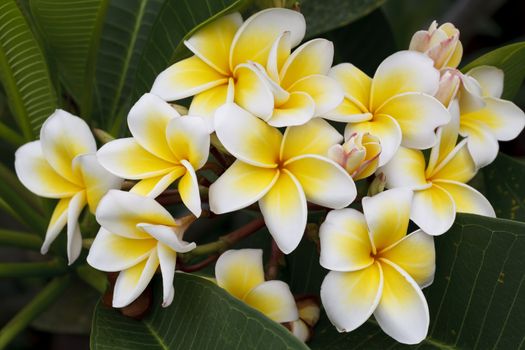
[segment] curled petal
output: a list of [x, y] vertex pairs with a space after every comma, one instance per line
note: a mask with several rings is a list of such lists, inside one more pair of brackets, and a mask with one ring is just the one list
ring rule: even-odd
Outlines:
[[363, 269], [373, 264], [374, 260], [370, 254], [372, 249], [367, 225], [363, 214], [354, 209], [341, 209], [330, 211], [327, 216], [326, 219], [320, 227], [319, 234], [321, 248], [320, 253], [320, 264], [325, 268], [334, 271], [354, 271]]
[[332, 68], [328, 75], [336, 80], [342, 87], [346, 98], [356, 105], [358, 109], [361, 113], [369, 112], [370, 95], [372, 79], [363, 72], [353, 65], [349, 63], [342, 63], [333, 67]]
[[422, 288], [431, 285], [434, 279], [435, 269], [435, 253], [434, 238], [421, 230], [417, 230], [396, 243], [392, 246], [379, 253], [381, 257], [386, 259], [394, 263], [409, 274], [418, 284]]
[[260, 119], [254, 116], [233, 103], [228, 103], [217, 110], [215, 117], [215, 123], [216, 133], [220, 141], [228, 151], [238, 159], [246, 163], [261, 167], [273, 168], [277, 167], [282, 136], [278, 130], [270, 126]]
[[182, 163], [186, 168], [186, 172], [179, 182], [178, 187], [179, 193], [183, 202], [188, 209], [198, 218], [202, 213], [200, 196], [198, 180], [195, 171], [189, 162], [183, 160]]
[[496, 159], [499, 149], [499, 143], [491, 131], [484, 124], [477, 122], [463, 119], [461, 128], [464, 135], [467, 135], [467, 148], [477, 168], [480, 168], [488, 165]]
[[147, 239], [151, 237], [142, 230], [137, 228], [137, 224], [142, 223], [170, 226], [177, 226], [176, 222], [168, 211], [160, 204], [152, 198], [128, 192], [114, 190], [110, 190], [107, 195], [102, 198], [97, 209], [96, 218], [100, 225], [111, 232], [128, 238], [137, 239]]
[[112, 306], [116, 308], [121, 308], [127, 306], [142, 294], [153, 277], [159, 265], [159, 259], [156, 248], [151, 253], [148, 259], [146, 259], [135, 265], [127, 269], [120, 272], [115, 284], [113, 296]]
[[397, 95], [407, 92], [416, 92], [425, 93], [432, 96], [437, 92], [439, 85], [439, 71], [434, 68], [432, 59], [421, 53], [410, 51], [400, 51], [389, 56], [381, 63], [377, 69], [372, 82], [370, 107], [372, 111], [376, 110], [385, 102], [389, 99]]
[[166, 101], [172, 101], [192, 96], [217, 86], [228, 83], [228, 77], [220, 73], [196, 56], [191, 57], [180, 61], [174, 64], [159, 74], [153, 84], [151, 92]]
[[190, 50], [202, 60], [219, 72], [227, 76], [230, 72], [229, 63], [229, 55], [232, 42], [235, 34], [243, 22], [241, 15], [237, 12], [223, 16], [208, 24], [196, 32], [184, 43]]
[[253, 166], [237, 160], [209, 187], [209, 202], [211, 211], [217, 214], [225, 213], [237, 210], [248, 206], [256, 202], [266, 194], [270, 190], [277, 180], [279, 176], [279, 171], [275, 169], [262, 168]]
[[420, 189], [427, 188], [428, 186], [425, 175], [425, 161], [423, 153], [419, 150], [410, 149], [401, 146], [391, 160], [378, 171], [382, 172], [386, 177], [386, 184], [387, 188], [407, 187], [411, 189]]
[[141, 180], [137, 183], [131, 188], [130, 192], [149, 197], [154, 198], [158, 196], [180, 177], [185, 174], [186, 170], [184, 166], [175, 166], [171, 171], [164, 175], [153, 177], [148, 178]]
[[176, 232], [176, 229], [173, 227], [162, 225], [157, 225], [142, 223], [138, 223], [137, 228], [148, 234], [162, 244], [166, 250], [167, 249], [181, 253], [186, 253], [194, 249], [197, 245], [193, 242], [189, 243], [182, 240], [182, 235]]
[[381, 265], [376, 263], [361, 270], [349, 272], [340, 272], [332, 271], [327, 274], [321, 286], [321, 299], [328, 317], [340, 332], [349, 332], [359, 327], [372, 315], [378, 304], [382, 294], [383, 286], [383, 275]]
[[381, 262], [383, 273], [384, 284], [381, 299], [374, 313], [375, 318], [384, 332], [399, 342], [406, 344], [416, 344], [425, 339], [428, 331], [429, 323], [429, 312], [426, 300], [417, 283], [404, 271], [399, 267], [388, 260], [382, 259]]
[[45, 237], [43, 244], [41, 248], [41, 254], [46, 254], [48, 251], [51, 244], [62, 230], [65, 226], [67, 222], [68, 213], [68, 209], [71, 198], [61, 198], [58, 202], [53, 212], [46, 232]]
[[288, 100], [274, 109], [272, 116], [267, 121], [269, 125], [276, 127], [294, 126], [306, 124], [315, 114], [315, 102], [311, 96], [304, 92], [296, 91], [289, 94]]
[[490, 66], [479, 66], [470, 70], [467, 75], [475, 79], [479, 84], [481, 88], [481, 92], [483, 97], [489, 97], [500, 98], [503, 92], [504, 84], [504, 72], [500, 69], [496, 67]]
[[353, 102], [349, 99], [345, 98], [339, 106], [332, 110], [322, 115], [322, 118], [335, 121], [351, 123], [355, 123], [372, 120], [373, 116], [370, 112], [364, 112]]
[[295, 82], [289, 89], [289, 91], [300, 91], [305, 92], [315, 101], [315, 116], [323, 115], [339, 106], [344, 98], [343, 90], [335, 80], [329, 77], [322, 75], [311, 75]]
[[167, 307], [172, 303], [174, 296], [174, 291], [173, 282], [175, 273], [176, 261], [176, 252], [169, 247], [160, 242], [157, 245], [157, 251], [162, 278], [163, 288], [163, 296], [162, 307]]
[[83, 189], [80, 185], [71, 182], [59, 174], [49, 165], [42, 152], [42, 146], [41, 141], [34, 141], [25, 144], [18, 149], [15, 154], [15, 170], [18, 177], [22, 184], [32, 192], [40, 196], [50, 198], [67, 198], [72, 196]]
[[132, 267], [148, 258], [157, 245], [156, 239], [132, 239], [117, 235], [101, 228], [97, 234], [88, 254], [87, 261], [90, 265], [99, 270], [109, 272], [115, 272], [124, 270]]
[[85, 121], [63, 110], [58, 109], [46, 120], [42, 126], [40, 133], [40, 139], [44, 156], [48, 162], [55, 170], [59, 174], [74, 183], [81, 185], [78, 175], [74, 173], [72, 167], [73, 159], [77, 156], [83, 154], [96, 152], [96, 142], [88, 126]]
[[473, 188], [465, 184], [453, 181], [437, 180], [434, 183], [436, 184], [450, 195], [454, 201], [457, 212], [477, 214], [492, 217], [496, 216], [493, 208], [489, 201], [479, 192]]
[[400, 127], [403, 136], [402, 141], [402, 145], [409, 148], [424, 149], [432, 147], [437, 141], [435, 133], [435, 129], [440, 126], [447, 124], [450, 120], [450, 114], [440, 102], [431, 96], [420, 93], [405, 93], [397, 95], [386, 102], [377, 111], [377, 113], [389, 115], [396, 120]]
[[283, 170], [278, 179], [268, 193], [259, 201], [259, 205], [268, 229], [278, 246], [280, 250], [287, 254], [291, 253], [299, 244], [305, 230], [307, 221], [307, 205], [305, 195], [300, 183], [289, 171]]
[[244, 298], [245, 303], [258, 310], [271, 319], [279, 323], [295, 321], [299, 317], [294, 298], [287, 284], [281, 281], [274, 280], [261, 283], [250, 291]]
[[79, 257], [82, 247], [82, 238], [78, 221], [78, 219], [83, 209], [87, 203], [86, 195], [86, 191], [81, 191], [74, 195], [69, 203], [67, 213], [67, 253], [69, 266]]
[[295, 126], [287, 128], [284, 134], [280, 152], [280, 158], [285, 161], [295, 157], [307, 154], [314, 154], [323, 156], [327, 156], [329, 148], [343, 141], [342, 135], [332, 126], [327, 122], [321, 119], [316, 118], [301, 126]]
[[434, 182], [430, 188], [414, 192], [414, 195], [410, 217], [425, 233], [432, 235], [439, 235], [445, 233], [452, 225], [455, 219], [456, 207], [453, 199], [448, 192], [436, 184]]
[[262, 255], [262, 250], [258, 249], [242, 249], [240, 250], [229, 250], [223, 253], [217, 261], [215, 268], [215, 274], [218, 285], [226, 290], [235, 297], [242, 299], [252, 290], [257, 286], [264, 282], [264, 275]]
[[214, 115], [216, 110], [221, 106], [226, 103], [228, 95], [228, 85], [224, 84], [205, 91], [198, 94], [193, 97], [188, 113], [187, 114], [201, 117], [206, 123], [208, 127], [208, 132], [212, 133], [215, 129], [214, 124]]
[[207, 125], [201, 118], [194, 116], [187, 116], [171, 120], [165, 132], [169, 147], [172, 153], [179, 162], [186, 160], [196, 169], [200, 169], [206, 162], [209, 156], [210, 138]]
[[468, 150], [466, 142], [469, 140], [465, 139], [460, 142], [434, 170], [430, 177], [430, 180], [451, 180], [465, 183], [471, 180], [475, 176], [477, 169], [473, 159]]
[[286, 31], [281, 34], [275, 41], [270, 51], [266, 68], [271, 79], [275, 82], [280, 82], [279, 73], [289, 55], [290, 55], [291, 51], [290, 32]]
[[281, 86], [282, 86], [286, 89], [299, 80], [312, 75], [327, 75], [333, 62], [334, 48], [333, 43], [325, 39], [313, 39], [303, 44], [294, 51], [288, 58], [284, 64], [280, 73]]
[[268, 78], [265, 73], [252, 64], [240, 64], [235, 69], [234, 73], [236, 81], [234, 99], [237, 104], [256, 116], [266, 120], [271, 116], [274, 108], [274, 96], [267, 81]]
[[178, 112], [166, 102], [157, 96], [149, 93], [146, 93], [139, 99], [131, 109], [128, 115], [128, 126], [134, 138], [140, 146], [149, 152], [158, 157], [169, 162], [176, 161], [168, 145], [166, 138], [161, 136], [165, 134], [169, 121], [180, 117]]
[[290, 32], [290, 43], [291, 47], [295, 47], [300, 43], [304, 36], [306, 28], [306, 24], [303, 15], [296, 11], [282, 8], [272, 8], [258, 12], [247, 19], [239, 29], [234, 37], [230, 53], [230, 66], [232, 70], [238, 65], [250, 61], [257, 62], [266, 67], [266, 65], [272, 45], [279, 36], [284, 32]]
[[363, 198], [362, 203], [364, 215], [369, 228], [371, 238], [375, 252], [379, 252], [405, 237], [407, 231], [411, 210], [413, 191], [403, 188], [384, 191], [372, 197], [367, 197]]

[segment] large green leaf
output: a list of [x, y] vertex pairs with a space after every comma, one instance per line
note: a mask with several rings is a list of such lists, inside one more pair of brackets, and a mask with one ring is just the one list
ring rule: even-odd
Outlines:
[[[516, 349], [523, 345], [525, 331], [525, 291], [523, 284], [525, 277], [525, 261], [522, 256], [525, 249], [525, 223], [465, 214], [460, 214], [451, 230], [445, 234], [436, 238], [437, 267], [434, 283], [424, 291], [429, 305], [431, 322], [428, 338], [415, 348], [432, 349]], [[407, 348], [385, 335], [372, 320], [353, 332], [339, 334], [324, 315], [315, 329], [315, 335], [310, 345], [312, 349], [373, 349], [386, 348], [390, 349]], [[304, 252], [292, 253], [288, 258], [294, 274], [299, 274], [296, 278], [307, 278], [321, 280], [324, 276], [323, 270], [309, 268], [310, 264], [303, 260], [306, 256]], [[304, 271], [296, 267], [298, 262], [303, 262]], [[317, 258], [312, 254], [309, 259]], [[291, 288], [297, 287], [294, 283]]]
[[[175, 277], [175, 297], [172, 305], [163, 309], [160, 304], [160, 295], [155, 294], [156, 300], [150, 313], [143, 320], [139, 321], [123, 316], [117, 311], [99, 304], [95, 310], [91, 338], [91, 346], [92, 350], [111, 349], [185, 349], [189, 350], [224, 349], [307, 349], [307, 347], [282, 326], [270, 320], [254, 309], [247, 306], [210, 281], [193, 275], [177, 273]], [[160, 288], [155, 288], [155, 292], [160, 292]]]
[[97, 60], [94, 105], [94, 113], [101, 126], [106, 129], [111, 125], [119, 110], [130, 102], [130, 94], [134, 81], [139, 60], [154, 22], [165, 0], [112, 0], [109, 4], [101, 38]]
[[307, 37], [313, 37], [336, 28], [344, 26], [366, 15], [383, 4], [386, 0], [349, 0], [345, 1], [335, 0], [304, 0], [299, 2], [301, 11], [305, 15], [307, 26]]
[[0, 79], [4, 87], [10, 109], [16, 121], [26, 140], [31, 140], [37, 135], [44, 120], [53, 112], [57, 104], [55, 92], [43, 54], [26, 20], [14, 0], [0, 0]]
[[461, 69], [463, 72], [467, 72], [471, 69], [478, 66], [485, 65], [496, 66], [504, 71], [504, 89], [502, 98], [511, 100], [516, 95], [522, 83], [525, 76], [525, 66], [523, 63], [525, 60], [525, 41], [505, 46], [490, 52], [476, 59]]
[[183, 40], [197, 29], [218, 17], [235, 10], [246, 4], [250, 0], [166, 0], [153, 27], [138, 66], [134, 92], [135, 99], [149, 90], [156, 76], [171, 64], [189, 54], [188, 50], [183, 46]]
[[525, 222], [525, 185], [523, 181], [523, 177], [525, 173], [525, 162], [508, 156], [502, 153], [500, 153], [494, 162], [482, 170], [484, 181], [484, 194], [493, 206], [498, 217]]

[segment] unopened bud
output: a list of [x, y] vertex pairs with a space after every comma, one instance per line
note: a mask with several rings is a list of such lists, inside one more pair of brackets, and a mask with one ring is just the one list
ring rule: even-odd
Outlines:
[[382, 173], [378, 173], [370, 185], [368, 191], [368, 196], [373, 196], [384, 191], [386, 183], [386, 176]]
[[188, 114], [188, 108], [182, 105], [174, 104], [170, 104], [172, 108], [173, 108], [182, 116], [184, 116]]
[[459, 39], [459, 31], [452, 23], [446, 23], [438, 27], [437, 23], [435, 20], [431, 25], [428, 30], [422, 30], [415, 33], [412, 38], [410, 43], [409, 50], [421, 52], [425, 54], [434, 61], [434, 66], [438, 69], [449, 67], [456, 68], [459, 64], [461, 60], [463, 51], [462, 45]]
[[372, 175], [377, 168], [378, 164], [379, 156], [381, 152], [381, 147], [379, 139], [375, 136], [368, 133], [353, 133], [350, 137], [342, 146], [338, 144], [331, 147], [328, 152], [329, 157], [340, 165], [351, 175], [354, 180], [359, 180]]
[[95, 137], [101, 144], [105, 144], [111, 141], [115, 140], [115, 136], [114, 138], [112, 135], [105, 131], [101, 129], [95, 128], [94, 127], [92, 131]]
[[444, 106], [448, 107], [452, 101], [457, 96], [461, 83], [461, 74], [458, 70], [454, 69], [447, 69], [442, 71], [439, 84], [439, 88], [436, 94], [435, 93], [435, 98], [439, 100]]

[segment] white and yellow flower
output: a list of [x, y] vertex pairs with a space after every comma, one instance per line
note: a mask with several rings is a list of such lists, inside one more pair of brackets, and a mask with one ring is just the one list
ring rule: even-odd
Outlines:
[[40, 140], [27, 143], [19, 148], [15, 154], [15, 169], [18, 177], [24, 186], [34, 193], [42, 197], [59, 199], [51, 218], [41, 250], [42, 254], [47, 253], [49, 247], [67, 223], [67, 254], [70, 265], [78, 258], [82, 247], [82, 239], [78, 219], [86, 203], [93, 214], [101, 198], [109, 189], [120, 188], [122, 180], [106, 171], [98, 162], [95, 154], [96, 150], [96, 142], [87, 124], [81, 119], [63, 110], [56, 110], [44, 123], [40, 131]]
[[489, 202], [480, 192], [465, 184], [473, 178], [477, 171], [477, 167], [467, 147], [468, 139], [464, 139], [456, 145], [459, 126], [457, 102], [451, 107], [457, 111], [451, 113], [455, 116], [450, 124], [438, 130], [439, 142], [432, 148], [428, 164], [425, 171], [425, 158], [421, 151], [401, 147], [389, 163], [377, 172], [383, 172], [386, 177], [386, 184], [387, 188], [405, 187], [414, 190], [414, 199], [412, 203], [411, 218], [420, 228], [429, 234], [434, 235], [442, 234], [450, 228], [455, 219], [456, 212], [471, 213], [494, 217], [495, 213]]
[[372, 197], [365, 197], [362, 202], [364, 215], [355, 209], [344, 209], [331, 211], [320, 228], [321, 265], [331, 271], [325, 278], [321, 287], [321, 299], [328, 317], [340, 332], [349, 332], [359, 327], [373, 314], [383, 331], [399, 342], [407, 344], [415, 344], [421, 342], [427, 335], [429, 323], [429, 312], [427, 303], [421, 289], [433, 283], [435, 268], [435, 254], [433, 238], [420, 230], [407, 235], [412, 196], [412, 191], [405, 189], [396, 189], [383, 192]]
[[378, 138], [368, 133], [355, 133], [350, 135], [343, 145], [337, 144], [332, 146], [328, 152], [328, 156], [343, 167], [351, 175], [354, 180], [359, 180], [367, 177], [373, 174], [377, 168], [380, 154], [381, 152], [381, 146]]
[[211, 132], [214, 128], [213, 117], [215, 110], [227, 101], [229, 80], [234, 84], [234, 101], [260, 118], [268, 118], [274, 111], [274, 98], [266, 77], [254, 63], [266, 66], [272, 45], [282, 33], [287, 32], [290, 46], [295, 48], [304, 37], [306, 26], [304, 18], [299, 12], [280, 8], [273, 8], [256, 13], [244, 22], [238, 12], [220, 18], [199, 30], [186, 41], [185, 44], [195, 55], [178, 62], [161, 73], [154, 82], [151, 92], [168, 101], [194, 96], [188, 113], [205, 117]]
[[348, 63], [339, 64], [331, 69], [329, 75], [339, 81], [345, 93], [345, 98], [342, 104], [334, 110], [327, 113], [322, 117], [338, 121], [349, 122], [345, 131], [346, 138], [356, 132], [362, 133], [368, 132], [379, 138], [382, 150], [379, 160], [379, 166], [386, 164], [397, 150], [400, 145], [411, 148], [424, 149], [432, 147], [436, 143], [435, 128], [446, 123], [450, 120], [449, 114], [443, 105], [432, 96], [438, 91], [440, 72], [433, 67], [433, 61], [423, 54], [411, 51], [401, 51], [390, 56], [381, 63], [372, 79], [356, 67]]
[[135, 180], [141, 180], [130, 191], [155, 198], [180, 177], [178, 188], [182, 201], [193, 214], [198, 217], [201, 213], [201, 203], [197, 178], [195, 171], [199, 169], [206, 163], [209, 154], [210, 138], [206, 124], [200, 117], [190, 116], [181, 117], [169, 104], [153, 94], [144, 94], [130, 110], [128, 117], [128, 125], [133, 137], [115, 140], [106, 144], [98, 151], [97, 155], [100, 162], [108, 171], [123, 178]]
[[[273, 126], [278, 127], [301, 125], [307, 122], [313, 117], [322, 115], [335, 108], [342, 102], [344, 97], [342, 89], [335, 80], [327, 75], [332, 65], [334, 52], [333, 43], [325, 39], [316, 39], [306, 42], [291, 53], [290, 32], [283, 32], [281, 36], [275, 41], [270, 51], [266, 68], [259, 64], [255, 64], [265, 77], [266, 76], [274, 97], [273, 112], [265, 116], [259, 116]], [[236, 92], [245, 95], [244, 91], [236, 90]]]
[[267, 226], [280, 249], [287, 254], [294, 250], [300, 242], [306, 226], [307, 218], [307, 200], [329, 208], [341, 208], [350, 204], [356, 196], [355, 184], [349, 174], [339, 165], [326, 157], [329, 147], [342, 141], [342, 136], [324, 120], [317, 118], [304, 125], [287, 128], [283, 135], [277, 130], [238, 106], [230, 103], [219, 108], [216, 113], [216, 132], [219, 139], [226, 149], [237, 158], [233, 165], [210, 186], [209, 193], [210, 209], [217, 214], [231, 212], [248, 206], [258, 201]]
[[459, 64], [461, 60], [463, 52], [463, 48], [459, 39], [460, 31], [451, 23], [445, 23], [438, 27], [437, 22], [433, 21], [428, 30], [422, 30], [415, 33], [412, 38], [410, 43], [409, 50], [417, 51], [425, 54], [431, 58], [434, 62], [434, 66], [438, 69], [449, 67], [450, 68], [456, 68]]
[[217, 284], [235, 297], [261, 312], [269, 318], [280, 323], [289, 322], [297, 320], [299, 316], [296, 304], [293, 296], [287, 284], [281, 281], [275, 280], [265, 281], [264, 275], [262, 250], [256, 249], [242, 249], [240, 250], [229, 250], [223, 253], [217, 261], [215, 268], [215, 272]]
[[196, 219], [193, 215], [174, 219], [168, 211], [152, 198], [128, 192], [112, 190], [101, 200], [95, 216], [101, 227], [91, 247], [87, 260], [90, 265], [99, 270], [110, 272], [120, 272], [115, 284], [112, 305], [118, 308], [127, 306], [140, 296], [151, 280], [159, 265], [162, 274], [163, 286], [163, 307], [171, 304], [174, 294], [173, 282], [176, 263], [176, 254], [188, 252], [196, 247], [195, 243], [188, 243], [183, 240], [183, 235], [188, 226]]
[[501, 99], [504, 83], [504, 72], [496, 67], [486, 66], [479, 66], [469, 71], [466, 76], [476, 93], [482, 101], [482, 105], [477, 108], [465, 108], [465, 99], [472, 100], [469, 94], [460, 92], [459, 100], [461, 108], [460, 113], [460, 127], [459, 132], [461, 136], [467, 137], [467, 146], [477, 166], [482, 167], [488, 165], [496, 158], [499, 148], [498, 141], [508, 141], [516, 138], [525, 127], [525, 113], [517, 106], [513, 102]]

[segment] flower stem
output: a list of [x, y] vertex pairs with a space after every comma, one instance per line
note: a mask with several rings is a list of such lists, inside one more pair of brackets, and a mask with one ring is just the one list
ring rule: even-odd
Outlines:
[[256, 232], [265, 225], [263, 218], [258, 218], [251, 221], [245, 225], [225, 235], [220, 237], [217, 241], [197, 246], [195, 249], [187, 253], [183, 254], [183, 261], [188, 261], [192, 258], [198, 256], [221, 253], [244, 238]]
[[190, 273], [191, 272], [198, 271], [206, 267], [214, 262], [219, 258], [220, 254], [214, 254], [216, 255], [211, 255], [199, 262], [191, 265], [182, 265], [182, 264], [177, 268], [181, 270], [181, 271]]
[[34, 234], [18, 231], [4, 229], [0, 229], [0, 245], [5, 245], [33, 250], [39, 251], [42, 244], [42, 239], [38, 236]]
[[28, 304], [13, 317], [0, 331], [0, 349], [5, 349], [14, 338], [24, 329], [38, 316], [44, 311], [59, 297], [69, 284], [71, 279], [69, 275], [58, 277], [52, 281]]
[[13, 278], [36, 277], [42, 277], [57, 276], [65, 274], [68, 269], [64, 262], [55, 259], [50, 261], [44, 262], [18, 263], [0, 263], [0, 278]]
[[282, 263], [282, 259], [284, 255], [282, 251], [280, 250], [275, 241], [275, 240], [272, 239], [271, 253], [269, 262], [268, 263], [266, 275], [266, 280], [272, 280], [277, 278], [280, 266]]

